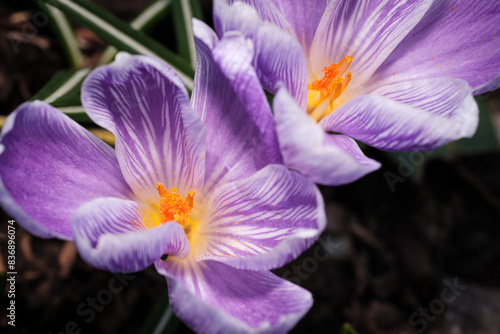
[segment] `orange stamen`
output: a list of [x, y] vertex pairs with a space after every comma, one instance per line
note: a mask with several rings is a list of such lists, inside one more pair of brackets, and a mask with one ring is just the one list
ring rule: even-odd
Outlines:
[[[324, 78], [315, 80], [310, 84], [308, 86], [308, 90], [314, 90], [319, 91], [322, 95], [327, 96], [336, 90], [346, 87], [350, 80], [351, 75], [349, 71], [345, 77], [341, 77], [350, 65], [353, 58], [350, 56], [346, 56], [338, 63], [332, 63], [328, 66], [323, 68], [322, 71], [324, 74]], [[348, 81], [345, 84], [344, 81]]]
[[161, 222], [171, 221], [173, 220], [178, 222], [184, 227], [188, 224], [189, 216], [190, 212], [193, 207], [193, 200], [195, 192], [193, 190], [189, 190], [187, 197], [183, 200], [182, 196], [177, 193], [177, 189], [173, 187], [167, 191], [162, 184], [158, 182], [156, 187], [158, 191], [161, 198], [159, 207], [160, 215]]
[[326, 115], [313, 115], [314, 109], [320, 104], [328, 98], [330, 102], [330, 108], [333, 104], [334, 100], [340, 96], [351, 80], [351, 72], [345, 73], [354, 58], [350, 56], [346, 56], [341, 59], [339, 63], [332, 63], [328, 66], [323, 68], [321, 72], [325, 73], [323, 78], [314, 80], [311, 84], [308, 84], [308, 90], [319, 92], [319, 94], [311, 92], [311, 98], [308, 102], [308, 111], [314, 119], [323, 117]]

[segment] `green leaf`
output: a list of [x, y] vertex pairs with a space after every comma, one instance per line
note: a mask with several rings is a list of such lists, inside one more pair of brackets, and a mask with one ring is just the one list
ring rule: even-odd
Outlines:
[[358, 334], [356, 330], [348, 323], [344, 323], [341, 329], [340, 334]]
[[174, 333], [180, 324], [179, 319], [174, 316], [171, 309], [169, 305], [168, 294], [167, 290], [165, 289], [156, 303], [150, 312], [139, 334], [161, 334]]
[[65, 15], [58, 9], [46, 4], [42, 1], [38, 1], [39, 6], [46, 12], [49, 17], [51, 24], [53, 27], [67, 57], [70, 63], [73, 68], [79, 68], [83, 66], [83, 56], [77, 43], [76, 38], [74, 32], [67, 19]]
[[196, 64], [196, 51], [193, 33], [192, 24], [193, 13], [190, 0], [173, 0], [173, 6], [174, 21], [178, 51], [181, 56], [189, 60], [193, 69]]
[[64, 113], [72, 119], [81, 124], [86, 123], [93, 124], [93, 122], [85, 112], [84, 107], [80, 105], [76, 105], [74, 106], [70, 106], [58, 107], [58, 109]]
[[33, 100], [38, 99], [57, 107], [60, 106], [77, 105], [81, 105], [80, 96], [80, 91], [81, 85], [86, 76], [90, 73], [90, 68], [83, 68], [78, 70], [66, 70], [57, 72], [51, 79], [32, 99]]
[[51, 5], [59, 9], [71, 18], [91, 30], [103, 40], [121, 50], [136, 54], [141, 54], [148, 55], [160, 58], [167, 62], [178, 74], [188, 89], [192, 90], [194, 72], [191, 65], [151, 38], [143, 33], [133, 29], [130, 25], [96, 5], [88, 1], [82, 0], [46, 0], [46, 3]]
[[200, 3], [200, 0], [190, 0], [191, 7], [193, 16], [194, 17], [202, 21], [204, 21], [203, 12], [203, 10]]
[[[81, 85], [86, 76], [90, 73], [91, 69], [85, 68], [78, 70], [66, 70], [57, 72], [51, 79], [31, 100], [38, 99], [57, 107], [76, 121], [83, 123], [91, 122], [89, 117], [85, 114], [80, 99], [80, 93]], [[163, 17], [164, 17], [172, 0], [157, 0], [150, 5], [130, 23], [134, 29], [143, 29], [149, 27]], [[118, 50], [113, 47], [108, 47], [104, 55], [108, 54], [106, 63], [112, 60]], [[56, 9], [43, 3], [44, 7]]]
[[131, 27], [136, 30], [143, 31], [147, 30], [159, 21], [168, 13], [172, 0], [156, 0], [147, 7], [135, 18], [130, 22]]
[[[153, 2], [145, 9], [134, 19], [130, 22], [130, 26], [134, 29], [140, 31], [145, 31], [148, 29], [160, 20], [164, 18], [169, 11], [172, 0], [158, 0]], [[118, 49], [112, 46], [108, 46], [103, 53], [97, 65], [103, 65], [111, 62], [118, 51]]]
[[57, 108], [74, 120], [80, 123], [93, 123], [85, 112], [83, 106], [81, 106], [80, 93], [81, 86], [83, 81], [90, 71], [87, 67], [79, 70], [67, 70], [57, 72], [51, 79], [31, 100], [41, 100]]
[[[264, 91], [264, 92], [266, 96], [268, 102], [272, 110], [273, 106], [274, 95], [265, 90]], [[273, 113], [274, 115], [274, 110]]]

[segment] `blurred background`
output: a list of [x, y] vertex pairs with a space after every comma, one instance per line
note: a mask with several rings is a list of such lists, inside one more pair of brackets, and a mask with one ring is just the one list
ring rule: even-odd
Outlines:
[[[274, 272], [314, 293], [314, 306], [292, 332], [354, 333], [352, 327], [359, 333], [464, 333], [491, 334], [500, 332], [500, 90], [476, 97], [481, 110], [479, 132], [471, 139], [465, 139], [430, 152], [388, 153], [363, 146], [367, 155], [383, 163], [381, 169], [352, 184], [339, 187], [323, 187], [329, 224], [321, 239], [299, 258]], [[38, 239], [16, 225], [16, 328], [8, 327], [5, 314], [8, 301], [5, 277], [8, 217], [2, 210], [0, 222], [0, 254], [1, 290], [0, 329], [24, 333], [191, 333], [189, 329], [173, 316], [169, 319], [164, 310], [168, 302], [166, 282], [152, 267], [133, 275], [117, 276], [94, 268], [81, 260], [71, 242]], [[0, 2], [0, 124], [19, 105], [35, 96], [57, 72], [72, 67], [51, 24], [42, 24], [37, 14], [42, 10], [35, 1], [4, 1]], [[70, 20], [76, 32], [76, 42], [83, 55], [83, 66], [95, 67], [108, 45], [89, 30]], [[163, 18], [147, 29], [147, 34], [171, 50], [179, 52], [175, 32], [175, 11], [166, 10]], [[127, 22], [135, 18], [151, 1], [98, 0], [93, 2]], [[201, 0], [199, 9], [205, 21], [211, 24], [211, 0]], [[118, 292], [110, 294], [108, 284], [113, 279], [120, 281], [123, 288]], [[94, 124], [84, 122], [85, 126], [99, 134]]]

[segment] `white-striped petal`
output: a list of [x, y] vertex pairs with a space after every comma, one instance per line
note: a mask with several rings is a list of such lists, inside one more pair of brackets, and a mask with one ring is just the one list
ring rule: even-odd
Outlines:
[[207, 206], [208, 215], [199, 231], [202, 240], [206, 242], [205, 248], [196, 255], [198, 261], [210, 259], [221, 261], [238, 268], [257, 270], [273, 269], [286, 263], [297, 256], [314, 242], [323, 229], [326, 223], [323, 207], [323, 201], [318, 189], [311, 181], [297, 173], [289, 171], [286, 167], [279, 165], [270, 165], [249, 178], [221, 185], [212, 195]]
[[72, 222], [72, 228], [76, 246], [80, 254], [85, 261], [101, 269], [116, 272], [133, 272], [141, 270], [152, 264], [166, 253], [181, 258], [186, 257], [190, 251], [189, 243], [182, 227], [176, 222], [168, 222], [159, 226], [146, 229], [141, 220], [136, 202], [112, 198], [99, 198], [84, 205], [75, 212]]
[[313, 75], [314, 74], [321, 78], [321, 69], [331, 63], [336, 63], [346, 56], [352, 56], [353, 60], [349, 70], [352, 74], [351, 88], [366, 81], [390, 54], [399, 43], [421, 19], [432, 3], [432, 0], [404, 0], [400, 1], [384, 0], [361, 0], [357, 1], [343, 0], [331, 2], [327, 7], [324, 15], [317, 29], [309, 55]]
[[159, 181], [166, 187], [176, 187], [181, 194], [202, 185], [203, 177], [205, 146], [205, 128], [198, 115], [191, 109], [187, 93], [181, 81], [172, 69], [160, 60], [145, 56], [131, 56], [121, 52], [112, 64], [98, 68], [85, 81], [82, 88], [82, 101], [87, 113], [96, 123], [112, 132], [115, 136], [117, 155], [124, 177], [139, 198], [146, 200], [158, 199], [156, 185]]
[[237, 269], [215, 261], [205, 261], [196, 263], [168, 260], [155, 262], [158, 272], [166, 277], [168, 285], [170, 304], [175, 314], [197, 333], [285, 333], [291, 329], [309, 309], [312, 304], [311, 293], [267, 271], [252, 271]]
[[478, 108], [473, 98], [471, 87], [463, 80], [451, 78], [433, 78], [429, 79], [416, 80], [387, 85], [377, 88], [368, 95], [361, 96], [350, 101], [339, 108], [320, 122], [325, 131], [341, 132], [376, 148], [393, 151], [429, 150], [464, 137], [471, 137], [475, 132], [478, 122]]

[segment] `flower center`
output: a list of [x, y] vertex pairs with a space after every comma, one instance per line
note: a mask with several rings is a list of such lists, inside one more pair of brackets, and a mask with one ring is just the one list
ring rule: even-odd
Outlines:
[[179, 223], [186, 229], [190, 223], [189, 216], [193, 207], [193, 200], [195, 192], [193, 190], [189, 190], [187, 197], [183, 200], [182, 196], [177, 193], [177, 189], [173, 187], [169, 190], [166, 190], [162, 184], [158, 182], [156, 187], [158, 190], [160, 197], [160, 203], [159, 207], [160, 215], [160, 221], [164, 223], [164, 222], [173, 220]]
[[156, 187], [160, 196], [160, 202], [156, 212], [159, 212], [159, 220], [160, 224], [170, 221], [177, 221], [183, 228], [190, 245], [190, 256], [195, 256], [204, 246], [206, 242], [205, 238], [203, 236], [203, 229], [200, 230], [200, 223], [203, 219], [205, 213], [203, 208], [197, 207], [193, 209], [193, 202], [195, 193], [193, 190], [189, 190], [185, 200], [181, 195], [177, 193], [177, 189], [173, 187], [168, 190], [160, 183], [158, 182]]
[[194, 199], [195, 191], [189, 190], [185, 198], [178, 193], [176, 188], [172, 187], [168, 191], [159, 181], [156, 186], [160, 197], [159, 203], [156, 196], [147, 201], [141, 203], [139, 209], [139, 214], [142, 220], [144, 228], [152, 228], [174, 221], [178, 223], [182, 226], [190, 245], [190, 256], [195, 256], [204, 246], [206, 242], [203, 236], [203, 231], [201, 222], [204, 221], [205, 213], [205, 208], [200, 202], [194, 208]]
[[308, 92], [307, 111], [313, 119], [317, 122], [329, 114], [335, 109], [334, 102], [343, 92], [351, 80], [351, 72], [348, 72], [343, 76], [345, 72], [351, 64], [353, 58], [350, 56], [345, 56], [337, 63], [332, 63], [328, 66], [323, 68], [324, 77], [320, 79], [316, 79], [312, 83], [308, 84]]

